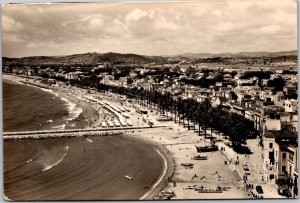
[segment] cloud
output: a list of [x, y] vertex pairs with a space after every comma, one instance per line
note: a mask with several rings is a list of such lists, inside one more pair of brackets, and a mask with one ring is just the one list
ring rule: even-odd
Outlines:
[[24, 28], [24, 26], [19, 22], [17, 22], [11, 18], [7, 17], [8, 16], [3, 16], [2, 19], [2, 23], [4, 30], [3, 28], [3, 32], [7, 32], [11, 33], [13, 32], [17, 32]]
[[134, 9], [128, 13], [125, 17], [125, 21], [128, 23], [132, 22], [132, 21], [136, 22], [140, 20], [142, 18], [147, 16], [151, 16], [149, 15], [150, 11], [149, 13], [140, 9]]
[[230, 1], [220, 2], [216, 1], [201, 3], [140, 3], [122, 4], [118, 3], [78, 4], [12, 4], [4, 6], [3, 11], [3, 51], [4, 55], [14, 56], [37, 55], [50, 55], [79, 53], [89, 51], [106, 52], [110, 51], [126, 53], [133, 53], [154, 55], [167, 54], [176, 54], [186, 52], [210, 52], [214, 53], [248, 51], [272, 51], [291, 50], [297, 48], [297, 4], [292, 1], [255, 1]]

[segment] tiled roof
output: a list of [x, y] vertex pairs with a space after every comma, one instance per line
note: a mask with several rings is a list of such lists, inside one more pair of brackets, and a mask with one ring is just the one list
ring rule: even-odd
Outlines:
[[276, 131], [265, 131], [264, 136], [264, 137], [269, 138], [275, 138], [276, 134]]
[[293, 132], [287, 127], [285, 126], [282, 130], [278, 131], [277, 136], [279, 138], [286, 138], [284, 139], [293, 138], [291, 139], [296, 138], [297, 140], [298, 136], [297, 133]]
[[282, 139], [297, 139], [298, 137], [297, 133], [292, 131], [287, 127], [285, 126], [282, 130], [278, 131], [265, 131], [264, 136], [267, 138], [272, 138], [276, 137]]

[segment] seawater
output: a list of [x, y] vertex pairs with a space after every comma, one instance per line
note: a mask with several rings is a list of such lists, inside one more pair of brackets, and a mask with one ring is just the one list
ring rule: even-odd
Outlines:
[[53, 129], [59, 126], [63, 126], [70, 114], [68, 110], [69, 104], [56, 95], [42, 90], [38, 88], [6, 80], [4, 80], [3, 83], [3, 132], [14, 131], [21, 131], [40, 130]]
[[[26, 201], [39, 200], [137, 200], [143, 197], [156, 186], [164, 169], [164, 162], [154, 146], [136, 139], [127, 138], [127, 136], [115, 137], [61, 138], [46, 140], [32, 140], [4, 141], [4, 193], [9, 199]], [[82, 112], [75, 109], [74, 105], [52, 93], [30, 86], [9, 81], [4, 81], [3, 88], [4, 131], [46, 130], [58, 127], [77, 116]], [[126, 175], [134, 176], [133, 180], [125, 179]], [[50, 120], [54, 122], [46, 122]]]
[[[72, 200], [137, 200], [146, 196], [157, 184], [163, 174], [164, 168], [164, 163], [162, 158], [153, 145], [125, 136], [110, 136], [106, 137], [97, 137], [61, 138], [46, 140], [30, 140], [8, 141], [4, 141], [4, 194], [10, 199], [18, 201]], [[128, 175], [132, 176], [134, 180], [128, 180], [125, 176]]]

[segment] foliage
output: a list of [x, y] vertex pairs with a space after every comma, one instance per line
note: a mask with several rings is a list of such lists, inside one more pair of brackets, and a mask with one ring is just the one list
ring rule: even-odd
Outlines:
[[253, 77], [257, 77], [259, 80], [264, 79], [270, 79], [270, 75], [273, 73], [270, 71], [247, 71], [239, 78], [242, 79], [248, 79]]
[[[221, 107], [223, 106], [213, 107], [208, 99], [200, 103], [193, 99], [174, 98], [170, 93], [164, 93], [156, 91], [149, 91], [142, 88], [128, 88], [121, 86], [116, 86], [99, 83], [99, 80], [96, 76], [87, 78], [84, 80], [71, 80], [70, 85], [77, 85], [83, 87], [91, 87], [96, 88], [100, 91], [111, 91], [115, 93], [125, 95], [131, 99], [136, 99], [142, 106], [157, 106], [161, 114], [165, 114], [170, 111], [175, 122], [177, 121], [190, 129], [192, 122], [195, 130], [195, 125], [199, 125], [199, 129], [204, 129], [204, 134], [206, 138], [208, 136], [207, 131], [208, 129], [217, 131], [223, 133], [230, 138], [232, 144], [235, 148], [239, 148], [250, 137], [255, 137], [259, 133], [255, 130], [253, 122], [240, 115], [227, 111]], [[201, 135], [201, 130], [199, 130], [199, 135]], [[187, 121], [187, 125], [185, 121]]]
[[221, 108], [221, 106], [213, 107], [208, 99], [200, 103], [193, 99], [189, 99], [175, 98], [169, 93], [164, 94], [157, 91], [148, 91], [141, 88], [128, 88], [103, 84], [98, 87], [100, 91], [102, 90], [109, 90], [116, 93], [126, 95], [130, 98], [135, 98], [142, 105], [148, 106], [151, 105], [157, 105], [161, 113], [172, 112], [173, 118], [174, 120], [178, 119], [178, 122], [186, 126], [185, 121], [188, 121], [188, 128], [191, 128], [190, 123], [196, 124], [205, 130], [205, 136], [207, 136], [207, 129], [215, 130], [223, 133], [229, 136], [233, 146], [237, 148], [244, 144], [249, 137], [255, 137], [259, 133], [255, 130], [253, 122], [240, 115], [228, 111]]
[[269, 80], [267, 84], [268, 87], [274, 87], [274, 91], [282, 91], [285, 85], [285, 81], [286, 82], [283, 78], [279, 77], [277, 78], [272, 79], [274, 80]]

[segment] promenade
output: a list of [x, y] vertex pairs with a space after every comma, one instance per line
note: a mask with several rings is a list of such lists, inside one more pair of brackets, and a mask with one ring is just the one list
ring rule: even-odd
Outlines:
[[[243, 178], [245, 172], [243, 168], [244, 163], [248, 165], [250, 173], [246, 184], [253, 183], [262, 186], [264, 191], [263, 198], [282, 198], [282, 196], [277, 195], [273, 185], [268, 184], [261, 180], [262, 166], [261, 149], [258, 145], [258, 140], [248, 140], [248, 145], [253, 154], [246, 157], [238, 154], [225, 144], [226, 140], [217, 143], [220, 148], [226, 149], [221, 151], [202, 153], [200, 154], [208, 157], [208, 160], [191, 160], [194, 156], [199, 155], [196, 150], [195, 145], [202, 146], [209, 144], [209, 140], [205, 139], [192, 131], [172, 121], [162, 121], [150, 126], [146, 120], [149, 119], [157, 121], [161, 119], [159, 112], [153, 107], [143, 107], [148, 110], [147, 116], [136, 112], [142, 107], [135, 101], [129, 102], [121, 98], [120, 95], [109, 93], [98, 93], [89, 94], [86, 90], [69, 87], [63, 87], [58, 92], [66, 92], [73, 96], [77, 96], [79, 100], [95, 106], [95, 111], [98, 108], [104, 108], [113, 115], [114, 119], [109, 117], [105, 119], [110, 120], [126, 121], [130, 119], [132, 126], [116, 127], [99, 127], [100, 122], [95, 122], [93, 126], [89, 128], [77, 129], [55, 130], [23, 132], [5, 132], [3, 136], [3, 140], [34, 139], [59, 138], [66, 137], [101, 136], [111, 136], [129, 133], [137, 137], [144, 138], [147, 140], [151, 140], [165, 148], [173, 161], [175, 167], [174, 173], [169, 177], [169, 181], [166, 185], [165, 190], [175, 192], [175, 199], [236, 199], [253, 198], [255, 191], [247, 191], [245, 185]], [[182, 166], [183, 163], [192, 164], [192, 169]], [[196, 189], [204, 187], [206, 192], [200, 192]], [[126, 107], [126, 112], [121, 111], [122, 107]], [[239, 159], [240, 165], [233, 164]], [[131, 118], [126, 120], [124, 113]], [[219, 135], [212, 133], [213, 136], [219, 138]], [[217, 191], [218, 188], [223, 188], [221, 192]], [[226, 160], [230, 164], [224, 164]], [[210, 130], [207, 135], [211, 135]]]
[[[243, 169], [247, 167], [249, 169], [246, 181], [245, 182], [245, 186], [249, 184], [253, 185], [253, 189], [248, 190], [249, 194], [253, 196], [259, 196], [265, 198], [284, 198], [284, 196], [279, 195], [277, 192], [277, 187], [274, 183], [263, 181], [263, 166], [262, 149], [259, 145], [259, 139], [247, 139], [247, 145], [253, 154], [243, 155], [236, 153], [233, 149], [229, 147], [223, 142], [219, 142], [217, 146], [224, 148], [223, 155], [229, 160], [231, 160], [231, 164], [234, 169], [238, 173], [241, 178], [243, 178], [246, 172], [246, 171]], [[255, 187], [259, 185], [263, 188], [263, 194], [257, 194]], [[236, 161], [239, 161], [239, 164], [236, 164]]]

